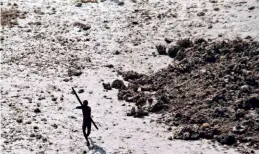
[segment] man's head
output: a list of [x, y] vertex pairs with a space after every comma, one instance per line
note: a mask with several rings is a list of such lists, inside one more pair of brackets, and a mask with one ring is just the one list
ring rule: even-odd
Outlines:
[[88, 101], [86, 100], [84, 100], [83, 103], [84, 106], [87, 106], [88, 105]]

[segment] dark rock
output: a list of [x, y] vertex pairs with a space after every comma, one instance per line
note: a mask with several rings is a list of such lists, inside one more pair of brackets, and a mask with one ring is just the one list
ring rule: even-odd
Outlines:
[[252, 40], [253, 38], [249, 35], [244, 38], [247, 39]]
[[172, 142], [173, 138], [171, 136], [167, 138], [169, 139], [167, 140], [171, 140]]
[[71, 76], [69, 77], [74, 76], [79, 76], [83, 73], [81, 71], [73, 68], [69, 69], [68, 70], [68, 76]]
[[211, 3], [218, 3], [218, 1], [216, 0], [210, 0]]
[[178, 46], [173, 46], [169, 48], [168, 51], [168, 56], [172, 58], [175, 58], [176, 57], [178, 52], [180, 49], [180, 47]]
[[137, 25], [138, 23], [138, 21], [132, 21], [132, 22], [133, 25]]
[[47, 138], [45, 137], [42, 138], [43, 143], [47, 142]]
[[56, 101], [57, 99], [57, 97], [52, 97], [52, 101]]
[[68, 82], [69, 80], [69, 78], [67, 78], [63, 79], [64, 82]]
[[38, 134], [36, 135], [36, 139], [38, 139], [38, 140], [42, 138], [42, 135]]
[[254, 10], [255, 8], [255, 6], [252, 6], [247, 9], [249, 10]]
[[78, 119], [74, 116], [68, 116], [68, 118], [73, 119]]
[[121, 53], [117, 50], [112, 54], [117, 55], [119, 55]]
[[214, 8], [214, 11], [219, 11], [221, 9], [217, 8]]
[[125, 4], [123, 3], [125, 2], [122, 1], [118, 2], [119, 7], [120, 6], [123, 6]]
[[78, 7], [82, 7], [82, 3], [78, 3], [74, 6]]
[[26, 121], [28, 122], [24, 122], [27, 124], [31, 124], [31, 121]]
[[107, 90], [112, 90], [110, 83], [104, 83], [102, 84], [104, 89]]
[[39, 100], [43, 100], [46, 99], [45, 96], [41, 96], [37, 99]]
[[47, 121], [47, 119], [46, 118], [42, 118], [41, 121]]
[[148, 98], [148, 103], [151, 104], [153, 103], [153, 98]]
[[158, 52], [158, 54], [162, 55], [166, 55], [166, 47], [163, 45], [157, 45], [156, 48]]
[[174, 41], [172, 40], [174, 39], [169, 38], [165, 38], [165, 42], [169, 44]]
[[81, 89], [77, 92], [79, 93], [83, 93], [84, 91], [84, 89]]
[[42, 111], [38, 108], [37, 108], [35, 109], [34, 110], [35, 113], [40, 113]]
[[106, 65], [105, 66], [105, 67], [112, 68], [114, 68], [114, 65], [110, 64]]
[[205, 13], [204, 12], [201, 12], [197, 13], [197, 16], [205, 16]]
[[64, 96], [62, 95], [61, 94], [60, 101], [63, 101], [64, 100]]
[[129, 113], [127, 113], [127, 116], [134, 116], [136, 113], [136, 108], [134, 107], [133, 106]]
[[37, 22], [30, 22], [27, 24], [31, 25], [35, 25], [39, 26], [43, 24], [39, 21], [35, 21]]
[[36, 135], [32, 133], [31, 135], [30, 133], [30, 137], [32, 137], [32, 138], [36, 136]]
[[56, 130], [58, 127], [58, 125], [57, 124], [53, 124], [52, 127], [54, 127]]
[[16, 123], [22, 123], [23, 121], [23, 119], [22, 118], [18, 118], [16, 121], [18, 122]]
[[123, 84], [125, 83], [121, 80], [117, 79], [113, 81], [111, 87], [117, 89], [124, 89], [127, 87]]

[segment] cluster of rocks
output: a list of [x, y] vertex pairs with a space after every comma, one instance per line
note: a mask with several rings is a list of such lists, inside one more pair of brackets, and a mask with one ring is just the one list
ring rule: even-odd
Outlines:
[[[247, 39], [242, 39], [218, 41], [209, 41], [202, 39], [198, 39], [193, 41], [189, 39], [178, 40], [175, 46], [170, 47], [167, 51], [168, 55], [176, 59], [170, 66], [150, 75], [141, 74], [132, 71], [126, 72], [122, 72], [122, 78], [129, 83], [126, 87], [121, 80], [120, 85], [115, 87], [119, 90], [118, 95], [118, 99], [134, 103], [140, 111], [146, 115], [150, 112], [161, 113], [161, 117], [159, 121], [171, 126], [179, 126], [179, 131], [175, 133], [174, 137], [178, 139], [191, 140], [195, 140], [203, 138], [215, 140], [223, 144], [232, 145], [239, 145], [246, 142], [249, 146], [259, 148], [259, 138], [258, 134], [259, 130], [259, 42]], [[165, 54], [166, 50], [164, 46], [157, 46], [157, 49], [160, 54]], [[136, 116], [136, 111], [134, 110], [127, 115], [131, 116]]]

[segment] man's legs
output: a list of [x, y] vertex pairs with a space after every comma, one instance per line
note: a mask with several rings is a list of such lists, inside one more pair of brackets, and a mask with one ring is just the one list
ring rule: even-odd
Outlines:
[[87, 124], [87, 134], [86, 135], [88, 139], [89, 134], [90, 136], [91, 130], [91, 122]]
[[89, 131], [89, 129], [87, 130], [87, 135], [86, 132], [85, 133], [87, 125], [84, 121], [83, 123], [83, 126], [82, 127], [84, 136], [87, 142], [87, 146], [90, 146], [90, 141], [89, 143], [88, 137], [90, 133], [88, 133]]

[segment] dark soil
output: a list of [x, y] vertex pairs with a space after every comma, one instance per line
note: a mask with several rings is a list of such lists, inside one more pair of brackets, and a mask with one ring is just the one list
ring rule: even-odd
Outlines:
[[[122, 75], [129, 84], [126, 88], [119, 88], [118, 99], [135, 103], [138, 109], [147, 114], [149, 112], [161, 113], [161, 117], [159, 121], [171, 126], [178, 126], [179, 131], [175, 133], [174, 138], [188, 140], [195, 140], [203, 138], [217, 141], [223, 144], [236, 146], [245, 143], [254, 149], [259, 149], [259, 42], [248, 40], [237, 39], [232, 41], [227, 40], [216, 42], [209, 42], [203, 39], [198, 39], [194, 41], [187, 39], [178, 41], [174, 47], [170, 47], [170, 51], [169, 56], [176, 59], [173, 63], [166, 68], [150, 75], [139, 74], [133, 71], [127, 72], [123, 72]], [[141, 117], [143, 116], [136, 116], [136, 111], [128, 113], [129, 116]]]

